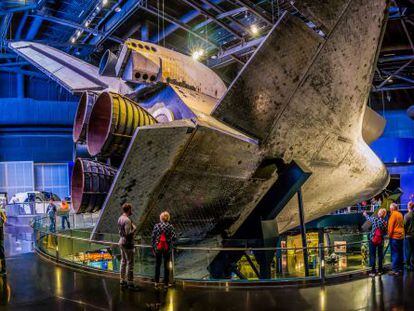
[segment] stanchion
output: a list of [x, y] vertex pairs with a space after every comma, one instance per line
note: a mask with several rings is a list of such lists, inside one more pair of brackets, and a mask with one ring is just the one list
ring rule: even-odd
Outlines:
[[306, 230], [304, 218], [303, 202], [301, 188], [299, 188], [297, 192], [298, 200], [298, 205], [300, 222], [301, 240], [302, 238], [303, 255], [305, 271], [305, 277], [308, 277], [309, 275], [308, 253], [307, 246]]
[[175, 267], [174, 254], [175, 248], [172, 248], [171, 254], [171, 258], [169, 264], [169, 272], [170, 274], [169, 279], [171, 284], [173, 284], [175, 283], [174, 279], [175, 273]]
[[320, 265], [319, 277], [320, 275], [321, 283], [324, 284], [325, 282], [325, 266], [324, 249], [324, 245], [323, 243], [319, 243], [319, 250], [318, 248], [319, 254], [319, 258]]

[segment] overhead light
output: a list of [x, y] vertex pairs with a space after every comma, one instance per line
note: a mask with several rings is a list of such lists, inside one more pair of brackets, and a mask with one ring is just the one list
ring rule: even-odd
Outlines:
[[211, 59], [217, 59], [217, 55], [213, 55], [212, 54]]
[[76, 40], [73, 36], [71, 39], [71, 43], [73, 43], [73, 45], [76, 41]]
[[122, 10], [121, 7], [117, 6], [119, 7], [117, 7], [113, 10], [117, 13], [118, 13]]
[[254, 24], [250, 26], [251, 33], [254, 35], [257, 35], [259, 32], [259, 27], [258, 29], [257, 25]]
[[106, 6], [107, 5], [109, 1], [107, 0], [103, 0], [102, 3], [103, 6]]
[[82, 33], [81, 30], [79, 30], [76, 32], [76, 36], [79, 37], [81, 34]]
[[85, 27], [88, 27], [90, 23], [91, 22], [87, 21], [85, 23]]
[[101, 9], [101, 7], [99, 6], [98, 7], [97, 5], [96, 10], [98, 13]]
[[198, 60], [203, 56], [204, 52], [204, 50], [203, 49], [199, 49], [197, 50], [192, 53], [192, 57], [194, 60]]

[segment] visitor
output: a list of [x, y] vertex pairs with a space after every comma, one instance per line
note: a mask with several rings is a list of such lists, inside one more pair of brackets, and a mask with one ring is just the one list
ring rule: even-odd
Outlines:
[[119, 241], [119, 245], [121, 253], [120, 284], [122, 288], [128, 288], [132, 290], [140, 289], [134, 284], [133, 278], [134, 258], [134, 238], [136, 230], [136, 227], [130, 218], [132, 214], [132, 205], [128, 203], [124, 203], [122, 206], [122, 214], [118, 220], [118, 228], [120, 237]]
[[70, 209], [69, 206], [68, 202], [66, 200], [62, 200], [60, 211], [61, 220], [62, 230], [65, 230], [65, 223], [67, 224], [68, 228], [69, 229], [70, 229], [69, 212]]
[[3, 205], [1, 205], [0, 208], [0, 265], [1, 263], [0, 275], [4, 276], [5, 274], [6, 276], [6, 262], [5, 258], [4, 239], [4, 225], [7, 221], [7, 217], [6, 216], [4, 208], [3, 210]]
[[160, 214], [160, 222], [155, 225], [153, 229], [152, 236], [152, 245], [155, 255], [156, 259], [155, 272], [155, 287], [159, 288], [160, 271], [162, 260], [164, 264], [164, 284], [165, 288], [170, 287], [169, 279], [170, 275], [170, 265], [171, 255], [174, 244], [176, 237], [174, 226], [170, 224], [170, 215], [166, 210]]
[[51, 198], [47, 207], [46, 214], [48, 215], [50, 222], [49, 231], [51, 232], [55, 232], [56, 230], [56, 220], [57, 208], [55, 204], [54, 205], [54, 200]]
[[366, 211], [363, 214], [367, 220], [372, 224], [372, 228], [369, 234], [369, 262], [371, 269], [370, 276], [375, 278], [376, 272], [376, 257], [378, 257], [378, 275], [381, 275], [383, 272], [383, 262], [384, 240], [384, 236], [387, 230], [387, 224], [385, 220], [386, 213], [387, 213], [385, 209], [381, 208], [378, 212], [377, 216], [369, 216]]
[[388, 221], [388, 233], [391, 250], [392, 271], [389, 273], [392, 275], [397, 276], [403, 273], [403, 250], [404, 228], [404, 223], [403, 216], [398, 210], [398, 205], [395, 203], [391, 203], [390, 208], [391, 214]]
[[407, 213], [404, 217], [404, 221], [405, 241], [404, 239], [405, 247], [405, 261], [407, 269], [407, 270], [412, 271], [414, 270], [414, 219], [413, 215], [414, 203], [410, 201], [407, 206], [408, 211]]

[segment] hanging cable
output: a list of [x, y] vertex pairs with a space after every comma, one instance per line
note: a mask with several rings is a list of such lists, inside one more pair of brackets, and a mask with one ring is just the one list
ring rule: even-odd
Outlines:
[[165, 48], [165, 33], [164, 35], [165, 27], [165, 0], [162, 0], [162, 28], [163, 34], [162, 32], [163, 38], [163, 45]]
[[159, 4], [159, 0], [157, 0], [157, 43], [159, 43], [160, 39], [160, 15]]

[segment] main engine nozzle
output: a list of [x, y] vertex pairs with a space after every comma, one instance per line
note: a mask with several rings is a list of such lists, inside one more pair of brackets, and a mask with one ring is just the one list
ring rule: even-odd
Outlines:
[[92, 92], [86, 92], [82, 94], [82, 95], [78, 104], [74, 122], [73, 131], [73, 140], [76, 144], [76, 142], [86, 142], [86, 134], [90, 116], [93, 106], [99, 94]]
[[86, 159], [77, 158], [76, 160], [72, 174], [71, 191], [72, 201], [73, 207], [76, 213], [93, 212], [100, 210], [107, 196], [116, 173], [116, 169], [99, 162]]
[[87, 132], [87, 145], [88, 151], [92, 156], [99, 155], [106, 157], [123, 157], [128, 147], [135, 129], [142, 126], [149, 125], [157, 123], [156, 119], [149, 113], [135, 102], [124, 96], [110, 92], [103, 92], [98, 97], [93, 107], [90, 117]]

